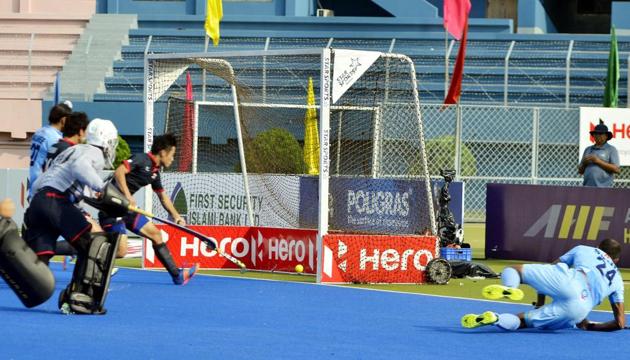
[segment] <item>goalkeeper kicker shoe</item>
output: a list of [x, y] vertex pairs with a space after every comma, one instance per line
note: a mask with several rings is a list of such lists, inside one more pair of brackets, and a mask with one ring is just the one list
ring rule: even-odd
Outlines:
[[198, 262], [192, 266], [192, 267], [187, 269], [185, 268], [180, 268], [179, 274], [178, 276], [173, 278], [173, 282], [177, 285], [186, 285], [195, 274], [196, 273], [199, 266]]
[[498, 321], [498, 317], [496, 313], [489, 311], [487, 311], [479, 315], [475, 314], [468, 314], [463, 316], [461, 320], [462, 326], [466, 328], [475, 328], [479, 327], [493, 324]]
[[498, 284], [493, 285], [489, 285], [483, 288], [482, 293], [483, 296], [488, 299], [495, 300], [505, 298], [516, 301], [523, 300], [524, 294], [522, 290], [518, 288], [514, 288], [505, 286]]

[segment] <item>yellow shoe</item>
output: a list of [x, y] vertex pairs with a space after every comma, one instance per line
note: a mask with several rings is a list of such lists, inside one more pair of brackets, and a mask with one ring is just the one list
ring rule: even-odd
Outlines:
[[509, 287], [497, 284], [493, 285], [489, 285], [483, 288], [482, 293], [485, 298], [495, 300], [505, 298], [516, 301], [523, 300], [524, 294], [521, 289]]
[[496, 313], [489, 311], [487, 311], [479, 315], [475, 314], [468, 314], [463, 316], [461, 320], [462, 326], [466, 328], [475, 328], [479, 327], [493, 324], [498, 321], [498, 317]]

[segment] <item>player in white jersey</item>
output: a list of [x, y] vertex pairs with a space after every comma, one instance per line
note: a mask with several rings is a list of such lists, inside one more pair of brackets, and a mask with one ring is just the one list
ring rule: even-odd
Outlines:
[[87, 187], [94, 192], [101, 192], [105, 184], [98, 173], [107, 166], [111, 168], [115, 155], [115, 150], [117, 143], [117, 132], [113, 124], [108, 120], [95, 119], [87, 127], [87, 144], [79, 144], [65, 150], [52, 161], [50, 168], [39, 177], [32, 188], [34, 196], [25, 214], [25, 224], [27, 228], [25, 239], [41, 260], [47, 263], [55, 252], [57, 236], [61, 235], [72, 244], [85, 233], [89, 233], [93, 225], [87, 220], [81, 210], [74, 205], [81, 200]]
[[[47, 264], [55, 252], [58, 236], [63, 236], [78, 252], [71, 283], [61, 294], [59, 300], [59, 307], [64, 313], [103, 314], [107, 311], [103, 308], [115, 255], [119, 236], [100, 233], [91, 234], [92, 225], [75, 204], [81, 200], [86, 192], [92, 191], [95, 197], [104, 190], [105, 184], [98, 173], [106, 167], [111, 168], [115, 155], [115, 151], [118, 140], [118, 132], [110, 120], [93, 119], [87, 127], [87, 144], [79, 144], [65, 150], [53, 160], [48, 170], [39, 177], [33, 186], [33, 197], [24, 217], [23, 238], [38, 258], [37, 263]], [[22, 285], [30, 286], [40, 280], [31, 278], [18, 278]], [[25, 255], [21, 263], [28, 263], [28, 255]], [[39, 299], [46, 300], [47, 294]], [[51, 281], [41, 282], [47, 284]], [[18, 244], [20, 239], [15, 239]]]
[[[552, 264], [531, 264], [515, 265], [504, 269], [501, 277], [502, 285], [490, 285], [483, 288], [483, 296], [490, 299], [507, 298], [513, 300], [521, 300], [525, 294], [518, 287], [521, 283], [529, 285], [538, 291], [538, 298], [534, 309], [517, 315], [487, 311], [481, 314], [466, 314], [461, 321], [465, 328], [474, 328], [486, 325], [494, 325], [505, 330], [516, 330], [522, 328], [535, 328], [552, 330], [578, 327], [585, 330], [608, 331], [619, 330], [625, 328], [624, 297], [624, 284], [616, 265], [619, 260], [621, 252], [621, 245], [613, 239], [604, 239], [597, 248], [586, 246], [576, 246]], [[609, 299], [614, 317], [611, 321], [601, 323], [589, 322], [586, 315], [606, 297]], [[553, 299], [552, 304], [544, 305], [546, 295]]]

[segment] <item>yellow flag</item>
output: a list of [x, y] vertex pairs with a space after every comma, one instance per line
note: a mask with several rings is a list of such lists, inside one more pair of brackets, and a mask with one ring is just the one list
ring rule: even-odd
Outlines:
[[304, 159], [307, 169], [307, 173], [310, 175], [319, 175], [319, 140], [317, 122], [317, 114], [315, 104], [315, 98], [312, 78], [309, 77], [307, 93], [307, 108], [304, 121], [305, 125], [304, 144]]
[[222, 0], [207, 0], [207, 11], [205, 23], [205, 29], [206, 33], [213, 41], [214, 46], [218, 46], [220, 37], [220, 33], [219, 26], [221, 20], [223, 16], [222, 5]]

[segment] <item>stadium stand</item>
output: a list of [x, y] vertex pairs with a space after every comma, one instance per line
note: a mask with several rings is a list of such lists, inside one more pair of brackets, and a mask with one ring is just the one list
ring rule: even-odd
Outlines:
[[4, 121], [5, 126], [0, 130], [0, 161], [4, 167], [23, 167], [28, 165], [27, 152], [30, 144], [26, 136], [35, 131], [42, 124], [42, 100], [53, 83], [57, 71], [61, 69], [90, 18], [95, 11], [95, 0], [62, 0], [53, 2], [42, 0], [21, 0], [17, 1], [5, 1], [0, 4], [0, 64], [0, 103], [5, 119], [19, 119], [19, 121]]
[[[569, 65], [569, 103], [573, 105], [598, 104], [601, 100], [609, 47], [609, 38], [604, 35], [573, 35], [559, 34], [533, 35], [483, 31], [484, 26], [471, 27], [462, 98], [463, 103], [503, 104], [505, 100], [506, 62], [508, 71], [507, 102], [513, 104], [529, 104], [553, 106], [565, 106], [567, 58], [571, 46]], [[378, 33], [378, 39], [370, 32], [361, 30], [360, 24], [345, 23], [346, 28], [354, 27], [352, 36], [335, 37], [336, 30], [312, 29], [309, 21], [303, 20], [301, 29], [295, 19], [291, 23], [297, 28], [294, 36], [249, 36], [254, 33], [265, 35], [263, 31], [252, 30], [232, 31], [228, 17], [225, 22], [226, 34], [217, 48], [210, 47], [208, 51], [284, 49], [326, 46], [401, 53], [411, 56], [415, 63], [419, 81], [420, 95], [423, 102], [441, 102], [444, 96], [444, 61], [445, 47], [443, 34], [429, 27], [429, 32], [408, 33], [402, 32], [391, 38], [381, 37], [387, 30]], [[116, 100], [141, 101], [144, 53], [189, 52], [204, 51], [203, 22], [200, 16], [139, 15], [137, 30], [132, 30], [129, 35], [129, 45], [123, 47], [121, 59], [114, 62], [113, 74], [105, 79], [104, 92], [96, 95], [94, 99], [108, 101]], [[623, 105], [626, 101], [626, 79], [627, 57], [621, 56], [620, 98]], [[455, 42], [449, 52], [449, 65], [452, 70], [459, 44]], [[620, 41], [619, 50], [622, 54], [630, 51], [630, 43]], [[193, 73], [193, 83], [200, 84], [200, 80]], [[512, 43], [510, 55], [506, 61]]]

